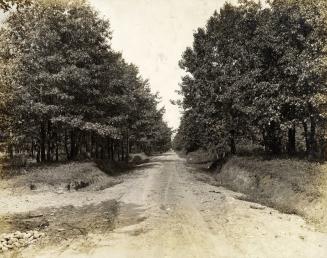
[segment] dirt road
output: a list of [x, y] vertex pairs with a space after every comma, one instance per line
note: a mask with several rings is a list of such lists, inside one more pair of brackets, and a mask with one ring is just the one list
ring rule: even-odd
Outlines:
[[[227, 190], [223, 188], [213, 186], [199, 179], [203, 177], [186, 166], [183, 159], [179, 158], [175, 153], [168, 153], [161, 156], [154, 157], [151, 162], [141, 166], [133, 173], [126, 175], [123, 183], [101, 192], [101, 197], [88, 195], [89, 201], [102, 201], [106, 199], [117, 199], [120, 204], [115, 231], [105, 235], [88, 235], [86, 239], [77, 239], [66, 246], [56, 247], [45, 247], [40, 250], [28, 249], [23, 252], [22, 257], [156, 257], [222, 257], [247, 257], [252, 258], [261, 257], [327, 258], [327, 234], [313, 231], [299, 216], [282, 214], [270, 208], [247, 202], [238, 199], [239, 194]], [[76, 195], [76, 199], [82, 199]]]

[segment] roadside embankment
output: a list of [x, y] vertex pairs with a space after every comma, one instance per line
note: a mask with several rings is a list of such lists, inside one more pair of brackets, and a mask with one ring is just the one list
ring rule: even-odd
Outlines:
[[182, 153], [178, 153], [178, 155], [186, 159], [186, 162], [196, 168], [202, 170], [210, 170], [215, 167], [216, 166], [214, 166], [217, 159], [217, 157], [213, 154], [211, 154], [204, 150], [201, 149], [194, 152], [186, 153], [188, 154]]
[[121, 179], [117, 178], [118, 175], [126, 173], [138, 165], [149, 161], [149, 157], [143, 153], [131, 154], [129, 162], [114, 162], [107, 160], [83, 161], [58, 164], [54, 163], [50, 164], [27, 166], [13, 167], [7, 166], [0, 176], [0, 190], [7, 189], [20, 193], [24, 192], [49, 191], [55, 191], [55, 192], [84, 190], [89, 191], [97, 191], [105, 189], [121, 182]]
[[[121, 205], [118, 200], [133, 183], [128, 182], [128, 187], [123, 184], [129, 173], [140, 164], [148, 161], [149, 157], [144, 154], [132, 154], [129, 162], [113, 162], [104, 160], [86, 161], [55, 164], [45, 164], [16, 167], [7, 166], [0, 178], [0, 256], [13, 257], [29, 248], [36, 248], [48, 246], [69, 245], [76, 239], [88, 239], [89, 234], [98, 234], [102, 235], [112, 231], [116, 226], [116, 218]], [[86, 245], [97, 245], [88, 241]]]
[[[284, 213], [297, 214], [303, 217], [310, 223], [314, 225], [321, 231], [327, 232], [327, 164], [323, 164], [292, 159], [284, 159], [264, 160], [260, 158], [252, 157], [244, 157], [234, 156], [221, 166], [214, 172], [214, 184], [223, 186], [237, 192], [245, 194], [244, 200], [256, 202], [279, 210]], [[209, 154], [205, 159], [203, 150], [195, 153], [189, 153], [186, 158], [187, 163], [197, 168], [204, 169], [212, 160]]]
[[[8, 176], [2, 179], [0, 183], [0, 190], [7, 189], [16, 193], [27, 194], [30, 192], [49, 191], [60, 192], [82, 190], [102, 190], [121, 182], [120, 180], [113, 177], [100, 170], [94, 162], [72, 162], [72, 163], [53, 165], [47, 165], [43, 166], [17, 169], [17, 171], [13, 171], [7, 172]], [[10, 175], [14, 173], [14, 177]]]
[[327, 164], [311, 163], [305, 161], [277, 159], [267, 161], [249, 157], [232, 157], [215, 176], [217, 183], [233, 190], [246, 194], [246, 199], [264, 204], [277, 209], [285, 213], [293, 213], [303, 216], [306, 220], [315, 225], [321, 230], [327, 231], [327, 196]]

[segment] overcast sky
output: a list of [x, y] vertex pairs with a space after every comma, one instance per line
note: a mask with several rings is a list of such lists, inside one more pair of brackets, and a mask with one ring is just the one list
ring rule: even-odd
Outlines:
[[186, 47], [192, 45], [193, 37], [193, 32], [199, 27], [203, 27], [208, 19], [214, 11], [222, 6], [225, 0], [90, 0], [91, 4], [99, 11], [101, 15], [109, 18], [111, 22], [111, 27], [113, 31], [113, 48], [123, 52], [123, 55], [128, 62], [133, 62], [138, 66], [143, 77], [149, 79], [154, 92], [159, 91], [162, 98], [162, 103], [166, 108], [166, 120], [172, 128], [178, 127], [180, 116], [178, 108], [170, 104], [169, 100], [179, 98], [175, 91], [179, 89], [179, 85], [183, 71], [177, 66], [182, 54]]

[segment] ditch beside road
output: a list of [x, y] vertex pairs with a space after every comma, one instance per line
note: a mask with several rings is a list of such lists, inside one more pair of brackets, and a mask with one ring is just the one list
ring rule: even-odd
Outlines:
[[[0, 196], [0, 205], [4, 207], [6, 203], [13, 207], [12, 213], [19, 211], [30, 212], [41, 209], [47, 198], [53, 199], [51, 208], [62, 209], [67, 205], [74, 211], [70, 213], [61, 212], [74, 224], [74, 220], [85, 219], [82, 214], [87, 214], [88, 210], [82, 208], [91, 207], [94, 220], [98, 220], [101, 226], [105, 218], [106, 210], [100, 205], [116, 203], [112, 228], [94, 230], [63, 239], [55, 244], [50, 242], [28, 247], [17, 253], [18, 257], [152, 257], [228, 257], [232, 258], [239, 257], [257, 258], [266, 257], [323, 258], [327, 257], [327, 234], [317, 232], [300, 217], [295, 215], [283, 214], [271, 208], [242, 200], [242, 194], [236, 193], [223, 188], [208, 184], [207, 176], [185, 165], [185, 160], [172, 152], [151, 158], [150, 162], [139, 166], [133, 172], [122, 176], [122, 183], [113, 186], [104, 190], [95, 192], [81, 192], [57, 194], [48, 192], [41, 195], [36, 194], [24, 196], [24, 200], [33, 205], [21, 207], [22, 202], [15, 202], [14, 196]], [[58, 238], [68, 229], [64, 228], [58, 232]], [[82, 213], [76, 211], [76, 207], [80, 207]], [[11, 212], [7, 207], [6, 216]], [[81, 227], [88, 225], [81, 222]]]

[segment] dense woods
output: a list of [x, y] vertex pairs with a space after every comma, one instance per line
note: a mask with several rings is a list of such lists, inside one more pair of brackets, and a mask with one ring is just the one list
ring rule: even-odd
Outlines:
[[84, 1], [67, 1], [63, 0], [49, 1], [44, 0], [30, 3], [16, 11], [11, 11], [0, 31], [0, 123], [2, 135], [11, 158], [18, 153], [27, 154], [38, 162], [45, 162], [83, 158], [92, 158], [116, 160], [126, 160], [130, 152], [143, 151], [150, 153], [156, 151], [167, 151], [170, 147], [171, 130], [163, 120], [164, 109], [158, 109], [159, 97], [150, 91], [149, 82], [141, 77], [136, 66], [125, 62], [121, 54], [111, 48], [111, 35], [109, 21], [99, 18], [98, 14]]
[[300, 154], [309, 158], [326, 158], [326, 118], [327, 32], [327, 2], [323, 0], [273, 0], [263, 4], [245, 0], [236, 5], [226, 3], [220, 11], [213, 14], [208, 21], [205, 28], [199, 28], [194, 34], [194, 42], [192, 48], [187, 48], [179, 65], [187, 72], [182, 81], [180, 92], [183, 98], [182, 105], [184, 111], [180, 127], [174, 141], [175, 148], [190, 151], [202, 148], [219, 155], [226, 152], [234, 154], [238, 152], [239, 146], [246, 144], [254, 144], [262, 146], [265, 151], [271, 155], [287, 154], [289, 156]]

